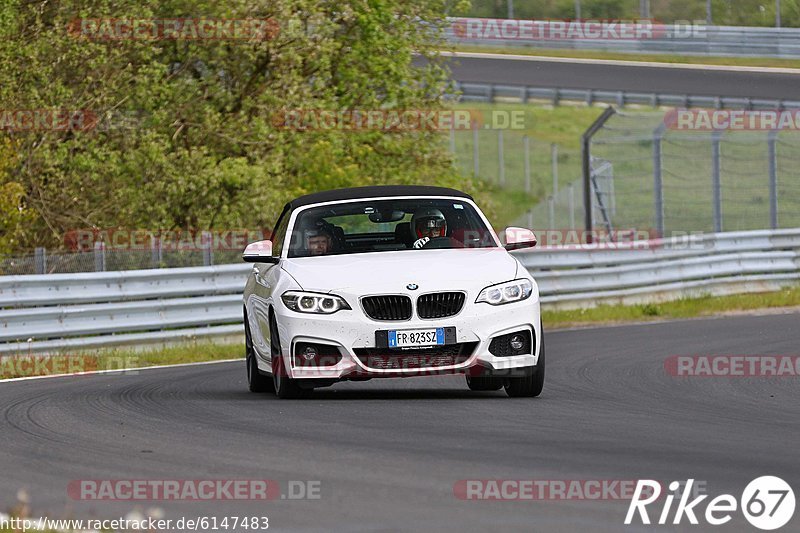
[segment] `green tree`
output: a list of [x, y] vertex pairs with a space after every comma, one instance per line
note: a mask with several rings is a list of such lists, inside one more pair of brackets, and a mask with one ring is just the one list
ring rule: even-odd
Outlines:
[[[98, 125], [85, 131], [12, 131], [5, 134], [18, 148], [14, 164], [0, 184], [10, 183], [10, 175], [23, 191], [19, 200], [33, 215], [16, 246], [22, 249], [36, 245], [59, 246], [69, 228], [181, 228], [269, 227], [282, 203], [296, 194], [330, 187], [388, 183], [432, 183], [458, 186], [476, 193], [473, 183], [459, 183], [440, 133], [421, 131], [399, 133], [324, 131], [295, 131], [276, 127], [272, 118], [282, 109], [441, 108], [449, 77], [436, 52], [441, 46], [435, 30], [442, 24], [442, 15], [455, 7], [449, 0], [255, 0], [227, 2], [212, 0], [6, 0], [0, 11], [0, 101], [3, 109], [53, 109], [90, 110], [98, 115]], [[280, 28], [274, 39], [246, 41], [136, 40], [94, 40], [67, 31], [75, 18], [270, 18]], [[413, 61], [416, 53], [427, 61]]]

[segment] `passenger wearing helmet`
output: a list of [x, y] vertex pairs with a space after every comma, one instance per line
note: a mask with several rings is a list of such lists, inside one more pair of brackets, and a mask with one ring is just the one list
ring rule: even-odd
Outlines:
[[304, 240], [305, 248], [311, 256], [325, 255], [331, 252], [333, 239], [331, 234], [325, 226], [314, 229], [306, 230], [304, 233]]
[[439, 237], [445, 237], [447, 232], [447, 225], [445, 217], [439, 209], [431, 208], [425, 208], [417, 211], [412, 217], [410, 225], [416, 240], [413, 244], [413, 248], [421, 248], [432, 239]]

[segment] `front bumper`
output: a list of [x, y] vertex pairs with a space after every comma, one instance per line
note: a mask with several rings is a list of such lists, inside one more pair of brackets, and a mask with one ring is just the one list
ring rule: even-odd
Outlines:
[[[468, 373], [472, 375], [523, 375], [538, 363], [541, 336], [539, 301], [536, 293], [528, 300], [494, 307], [485, 303], [476, 304], [468, 299], [460, 313], [454, 316], [440, 319], [413, 319], [402, 321], [378, 321], [369, 319], [358, 306], [329, 315], [311, 315], [294, 312], [279, 304], [276, 311], [282, 351], [286, 368], [292, 378], [333, 380], [381, 377], [395, 377], [455, 373]], [[438, 327], [455, 327], [455, 343], [474, 344], [474, 348], [452, 364], [428, 366], [377, 368], [368, 365], [358, 357], [356, 349], [376, 348], [375, 332], [381, 330], [424, 329]], [[296, 344], [301, 342], [334, 345], [341, 355], [341, 360], [333, 366], [300, 366], [294, 358]], [[488, 350], [493, 337], [524, 330], [530, 331], [532, 336], [531, 353], [500, 357], [494, 355]], [[387, 355], [414, 354], [414, 350], [403, 351], [387, 350]]]

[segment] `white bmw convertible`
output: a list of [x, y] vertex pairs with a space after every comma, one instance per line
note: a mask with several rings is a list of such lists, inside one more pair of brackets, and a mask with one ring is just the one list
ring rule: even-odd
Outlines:
[[502, 243], [470, 196], [452, 189], [422, 186], [372, 186], [321, 192], [302, 196], [285, 205], [269, 241], [250, 243], [242, 258], [254, 264], [244, 291], [244, 315], [248, 384], [252, 392], [274, 391], [281, 398], [301, 397], [338, 381], [464, 373], [471, 390], [501, 390], [513, 397], [539, 396], [544, 384], [545, 354], [537, 283], [509, 250], [534, 246], [537, 241], [532, 231], [507, 227]]

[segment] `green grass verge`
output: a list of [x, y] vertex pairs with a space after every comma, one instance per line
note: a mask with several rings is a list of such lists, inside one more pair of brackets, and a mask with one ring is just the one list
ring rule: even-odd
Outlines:
[[781, 291], [723, 296], [710, 296], [682, 299], [668, 302], [637, 305], [601, 305], [594, 308], [570, 310], [551, 310], [543, 309], [543, 322], [546, 328], [560, 328], [596, 324], [606, 324], [674, 319], [684, 319], [696, 317], [717, 315], [735, 311], [747, 311], [774, 308], [780, 308], [800, 306], [800, 286], [795, 286]]
[[636, 61], [714, 65], [789, 68], [800, 68], [800, 60], [758, 57], [691, 56], [671, 54], [651, 54], [559, 49], [516, 47], [499, 47], [460, 45], [454, 48], [460, 52], [472, 52], [553, 57], [631, 61]]
[[244, 345], [237, 343], [230, 344], [204, 343], [187, 343], [168, 347], [137, 350], [126, 348], [112, 349], [89, 352], [76, 352], [45, 356], [32, 355], [0, 356], [0, 379], [92, 371], [180, 364], [239, 358], [244, 355]]

